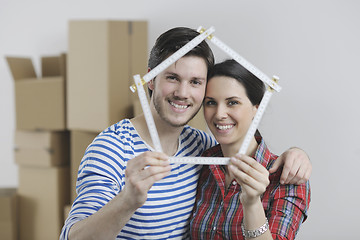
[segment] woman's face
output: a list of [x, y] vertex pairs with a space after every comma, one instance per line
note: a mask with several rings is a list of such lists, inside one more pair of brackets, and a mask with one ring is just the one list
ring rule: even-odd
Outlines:
[[252, 105], [251, 101], [247, 97], [245, 89], [242, 84], [235, 79], [223, 76], [216, 76], [208, 80], [204, 102], [204, 116], [209, 128], [218, 142], [222, 145], [232, 145], [236, 146], [240, 149], [241, 144], [256, 112], [257, 107]]

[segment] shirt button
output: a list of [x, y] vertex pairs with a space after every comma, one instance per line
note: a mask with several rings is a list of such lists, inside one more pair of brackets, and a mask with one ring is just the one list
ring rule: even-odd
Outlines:
[[236, 185], [238, 183], [234, 180], [232, 183], [232, 185]]
[[213, 231], [216, 231], [216, 227], [213, 227]]

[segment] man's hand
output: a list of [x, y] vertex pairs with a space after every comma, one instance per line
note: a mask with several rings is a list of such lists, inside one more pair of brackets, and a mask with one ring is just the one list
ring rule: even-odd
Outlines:
[[171, 167], [168, 161], [168, 157], [166, 154], [158, 152], [146, 152], [128, 161], [127, 166], [125, 172], [125, 186], [123, 192], [124, 196], [133, 207], [135, 209], [141, 207], [145, 202], [147, 198], [147, 194], [149, 190], [155, 182], [163, 178], [169, 174], [171, 170]]
[[283, 165], [283, 170], [281, 176], [280, 183], [283, 184], [298, 184], [296, 185], [302, 184], [309, 180], [312, 170], [312, 166], [309, 159], [308, 155], [301, 149], [297, 148], [290, 148], [285, 152], [277, 159], [272, 167], [269, 171], [271, 173], [276, 172], [279, 167]]

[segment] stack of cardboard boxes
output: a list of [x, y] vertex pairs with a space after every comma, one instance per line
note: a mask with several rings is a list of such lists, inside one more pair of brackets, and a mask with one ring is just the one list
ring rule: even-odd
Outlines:
[[58, 238], [63, 222], [63, 207], [69, 203], [69, 165], [70, 161], [69, 138], [69, 133], [66, 129], [66, 107], [65, 94], [66, 72], [66, 54], [52, 57], [42, 57], [41, 62], [42, 76], [37, 78], [31, 58], [7, 57], [8, 64], [12, 73], [15, 84], [16, 118], [15, 147], [15, 160], [19, 168], [19, 185], [17, 190], [19, 221], [19, 239], [54, 239]]
[[[147, 21], [116, 21], [69, 21], [69, 47], [67, 55], [42, 58], [42, 77], [37, 77], [32, 63], [31, 58], [7, 57], [8, 64], [12, 73], [15, 84], [16, 118], [15, 149], [15, 160], [19, 167], [19, 186], [16, 194], [16, 189], [0, 191], [0, 201], [5, 202], [9, 208], [9, 212], [6, 216], [7, 221], [0, 225], [1, 230], [11, 225], [15, 231], [7, 231], [6, 239], [17, 239], [16, 235], [17, 231], [20, 239], [32, 239], [41, 240], [58, 239], [65, 219], [70, 207], [76, 196], [75, 187], [79, 165], [86, 148], [101, 131], [122, 119], [133, 117], [134, 102], [138, 97], [129, 90], [133, 74], [145, 74], [147, 70]], [[19, 215], [19, 221], [15, 218], [17, 211]], [[11, 233], [14, 238], [7, 238]], [[19, 203], [16, 208], [16, 199]]]

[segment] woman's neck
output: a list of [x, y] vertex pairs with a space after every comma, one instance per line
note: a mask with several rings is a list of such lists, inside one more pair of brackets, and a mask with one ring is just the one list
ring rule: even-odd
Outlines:
[[[238, 153], [243, 142], [242, 140], [241, 142], [234, 144], [227, 144], [229, 145], [224, 144], [220, 144], [224, 157], [232, 157], [236, 155]], [[254, 136], [250, 142], [250, 143], [245, 155], [252, 156], [254, 155], [257, 149], [258, 145], [257, 141], [256, 140]]]

